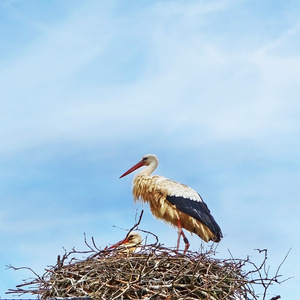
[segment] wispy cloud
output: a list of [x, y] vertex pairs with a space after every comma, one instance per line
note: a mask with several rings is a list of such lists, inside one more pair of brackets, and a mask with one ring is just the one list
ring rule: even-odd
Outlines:
[[[154, 152], [159, 155], [161, 162], [157, 173], [188, 184], [200, 192], [227, 235], [220, 245], [220, 253], [226, 255], [228, 247], [239, 256], [260, 245], [270, 246], [277, 256], [282, 255], [282, 244], [299, 248], [299, 240], [293, 232], [296, 225], [297, 190], [295, 180], [299, 172], [298, 103], [299, 51], [295, 50], [300, 25], [294, 20], [287, 22], [289, 6], [262, 15], [261, 4], [242, 1], [194, 1], [187, 3], [179, 1], [157, 1], [146, 4], [89, 1], [86, 5], [78, 2], [58, 11], [61, 15], [47, 19], [29, 17], [21, 8], [17, 8], [19, 21], [24, 23], [31, 37], [19, 52], [1, 60], [0, 83], [1, 96], [0, 127], [1, 199], [5, 205], [0, 216], [0, 233], [7, 241], [5, 260], [22, 261], [26, 256], [30, 265], [30, 251], [36, 255], [43, 251], [43, 259], [51, 260], [54, 252], [62, 246], [70, 247], [81, 241], [83, 229], [98, 237], [101, 244], [115, 241], [112, 226], [129, 227], [133, 222], [135, 210], [131, 197], [130, 178], [119, 181], [118, 177], [144, 154]], [[156, 222], [147, 208], [142, 225], [159, 233], [165, 245], [174, 245], [177, 231], [160, 222]], [[15, 260], [6, 253], [13, 244], [20, 253]], [[192, 249], [198, 249], [200, 242], [198, 237], [192, 237]], [[281, 26], [272, 26], [277, 16]]]
[[[18, 145], [33, 145], [51, 140], [62, 140], [67, 137], [80, 140], [100, 138], [107, 135], [118, 137], [121, 131], [116, 124], [122, 124], [122, 129], [135, 135], [146, 130], [148, 125], [143, 121], [149, 119], [153, 131], [165, 128], [179, 128], [184, 125], [188, 131], [193, 128], [207, 132], [206, 137], [229, 139], [253, 137], [286, 127], [282, 114], [282, 97], [274, 96], [275, 92], [268, 86], [274, 84], [274, 80], [281, 81], [281, 75], [276, 79], [273, 71], [271, 78], [268, 72], [281, 65], [282, 70], [276, 74], [286, 74], [286, 70], [291, 66], [297, 71], [297, 58], [289, 62], [289, 58], [283, 58], [279, 61], [267, 60], [259, 54], [268, 50], [268, 46], [243, 52], [232, 49], [223, 49], [221, 42], [201, 34], [205, 24], [200, 16], [207, 13], [214, 13], [234, 7], [235, 1], [217, 1], [210, 4], [198, 3], [188, 6], [178, 3], [158, 4], [149, 12], [157, 21], [152, 25], [149, 19], [142, 20], [139, 12], [133, 13], [134, 19], [139, 23], [146, 33], [137, 30], [136, 26], [124, 19], [112, 21], [114, 16], [112, 7], [106, 8], [98, 15], [93, 14], [95, 7], [85, 7], [83, 13], [76, 10], [65, 20], [43, 31], [36, 40], [29, 45], [21, 57], [7, 65], [1, 73], [3, 98], [9, 100], [5, 102], [2, 112], [2, 119], [9, 130], [3, 130], [4, 149], [10, 150]], [[141, 78], [127, 85], [119, 83], [97, 88], [94, 79], [87, 72], [86, 84], [79, 86], [72, 84], [85, 68], [108, 58], [113, 60], [108, 51], [117, 46], [115, 39], [123, 25], [128, 26], [127, 39], [135, 41], [139, 39], [142, 53], [147, 53], [147, 62], [141, 71]], [[129, 45], [121, 42], [125, 54], [119, 53], [125, 57]], [[276, 94], [284, 94], [284, 87], [277, 86]], [[165, 6], [172, 8], [169, 17], [163, 15], [167, 10]], [[193, 24], [186, 23], [193, 11]], [[179, 11], [181, 17], [174, 24], [174, 19]], [[89, 77], [94, 86], [91, 90], [88, 83]], [[104, 71], [100, 68], [97, 72], [101, 75]], [[272, 82], [258, 80], [261, 77]], [[146, 16], [149, 11], [141, 10]], [[130, 65], [124, 71], [129, 72]], [[289, 70], [288, 74], [297, 74]], [[105, 127], [111, 130], [100, 130]], [[230, 40], [230, 32], [226, 36]], [[13, 83], [14, 89], [9, 88]]]

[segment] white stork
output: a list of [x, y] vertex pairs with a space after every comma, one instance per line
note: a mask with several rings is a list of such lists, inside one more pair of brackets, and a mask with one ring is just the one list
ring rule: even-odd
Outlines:
[[146, 168], [139, 172], [135, 177], [133, 181], [133, 191], [134, 201], [141, 201], [149, 203], [152, 214], [156, 217], [174, 226], [178, 227], [177, 252], [179, 248], [180, 238], [182, 236], [185, 243], [185, 248], [183, 253], [185, 254], [190, 245], [182, 229], [183, 228], [197, 235], [206, 242], [210, 241], [219, 242], [223, 236], [220, 228], [210, 213], [210, 211], [199, 194], [191, 188], [183, 184], [171, 180], [161, 176], [155, 175], [151, 176], [152, 172], [158, 167], [158, 158], [152, 154], [143, 155], [143, 159], [119, 177], [121, 178], [129, 174], [142, 166], [146, 166]]
[[116, 248], [122, 252], [133, 252], [137, 249], [136, 248], [140, 246], [142, 241], [142, 237], [139, 233], [135, 231], [131, 231], [124, 239], [113, 245], [105, 249], [107, 250]]

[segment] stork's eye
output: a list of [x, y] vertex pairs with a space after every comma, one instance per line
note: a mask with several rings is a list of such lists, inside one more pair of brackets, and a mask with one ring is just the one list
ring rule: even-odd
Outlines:
[[148, 158], [147, 157], [143, 157], [142, 160], [143, 162], [147, 160]]

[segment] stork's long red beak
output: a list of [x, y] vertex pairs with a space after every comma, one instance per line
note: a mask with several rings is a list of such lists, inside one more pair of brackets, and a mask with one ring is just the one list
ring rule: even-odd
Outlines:
[[126, 237], [125, 239], [120, 241], [117, 243], [113, 245], [106, 249], [113, 249], [128, 242], [128, 240]]
[[143, 164], [144, 166], [143, 161], [141, 161], [139, 162], [127, 171], [122, 175], [119, 177], [121, 178], [129, 174], [139, 168], [143, 166]]

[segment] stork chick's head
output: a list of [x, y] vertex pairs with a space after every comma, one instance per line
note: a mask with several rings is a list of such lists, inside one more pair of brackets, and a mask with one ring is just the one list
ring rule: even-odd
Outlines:
[[142, 237], [138, 232], [134, 231], [130, 232], [130, 233], [125, 240], [126, 240], [125, 244], [126, 243], [129, 245], [139, 245], [142, 241]]
[[126, 238], [113, 245], [106, 249], [112, 249], [125, 250], [131, 252], [132, 252], [140, 245], [142, 241], [142, 235], [135, 231], [131, 231], [126, 237]]
[[139, 162], [127, 171], [122, 175], [119, 177], [121, 178], [129, 174], [139, 168], [143, 166], [147, 166], [146, 170], [145, 168], [145, 173], [147, 173], [149, 175], [155, 170], [158, 165], [159, 160], [158, 159], [156, 155], [152, 154], [145, 154]]

